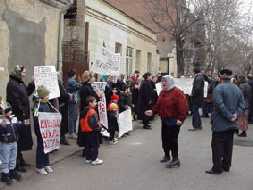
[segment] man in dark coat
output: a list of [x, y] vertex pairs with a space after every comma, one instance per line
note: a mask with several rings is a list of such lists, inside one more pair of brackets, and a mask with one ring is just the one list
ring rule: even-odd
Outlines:
[[211, 121], [212, 127], [212, 143], [211, 141], [213, 166], [210, 170], [206, 171], [207, 174], [220, 174], [224, 171], [229, 172], [231, 165], [232, 159], [233, 143], [233, 139], [234, 133], [237, 128], [237, 122], [238, 117], [245, 109], [245, 102], [242, 93], [238, 87], [230, 82], [232, 75], [232, 71], [225, 69], [220, 72], [221, 83], [214, 89], [213, 94], [213, 99], [214, 109], [212, 115]]
[[191, 131], [201, 130], [202, 128], [202, 123], [201, 118], [199, 112], [199, 110], [203, 104], [204, 94], [205, 77], [204, 75], [199, 68], [195, 68], [194, 70], [195, 76], [193, 84], [192, 93], [192, 121], [193, 129], [188, 129]]
[[31, 150], [33, 145], [31, 130], [30, 113], [30, 109], [29, 96], [34, 92], [35, 88], [34, 83], [30, 83], [27, 87], [26, 85], [23, 81], [23, 79], [26, 75], [26, 70], [24, 66], [21, 66], [17, 65], [14, 70], [10, 75], [10, 78], [7, 87], [7, 100], [10, 104], [12, 108], [13, 112], [13, 113], [22, 124], [23, 124], [21, 128], [20, 126], [18, 132], [19, 137], [18, 141], [17, 164], [17, 170], [21, 172], [25, 172], [27, 170], [23, 167], [27, 166], [27, 164], [24, 159], [22, 153], [22, 151]]
[[62, 84], [61, 80], [58, 80], [60, 92], [60, 97], [58, 98], [59, 104], [59, 110], [62, 116], [60, 132], [60, 143], [63, 145], [69, 145], [69, 143], [66, 138], [66, 134], [68, 133], [68, 104], [70, 100], [72, 97], [67, 92], [65, 88], [64, 87], [63, 82]]
[[148, 72], [143, 75], [144, 80], [142, 82], [139, 90], [138, 101], [138, 110], [139, 118], [143, 120], [143, 128], [146, 129], [152, 129], [149, 123], [151, 119], [151, 117], [144, 115], [145, 111], [151, 109], [153, 105], [152, 106], [153, 100], [152, 102], [153, 92], [153, 88], [151, 80], [152, 76], [151, 73]]

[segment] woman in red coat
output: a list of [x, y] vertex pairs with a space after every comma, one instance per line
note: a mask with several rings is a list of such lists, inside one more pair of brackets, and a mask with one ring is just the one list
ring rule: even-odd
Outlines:
[[[156, 103], [152, 110], [149, 110], [144, 113], [149, 116], [154, 114], [158, 114], [161, 118], [162, 124], [162, 131], [161, 129], [162, 137], [162, 144], [164, 152], [164, 156], [161, 161], [162, 163], [169, 162], [167, 166], [169, 168], [176, 167], [180, 167], [180, 162], [178, 156], [178, 137], [180, 129], [183, 123], [187, 116], [188, 108], [186, 98], [182, 91], [178, 89], [175, 85], [173, 78], [168, 75], [163, 77], [162, 78], [162, 90]], [[170, 155], [170, 151], [172, 155], [172, 161]]]

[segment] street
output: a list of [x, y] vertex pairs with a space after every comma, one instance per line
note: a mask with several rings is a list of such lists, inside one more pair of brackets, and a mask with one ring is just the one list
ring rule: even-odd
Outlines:
[[28, 179], [25, 178], [21, 183], [16, 183], [10, 187], [4, 187], [4, 189], [33, 190], [42, 190], [46, 189], [51, 190], [128, 190], [163, 190], [167, 189], [180, 190], [219, 190], [223, 189], [232, 190], [252, 190], [253, 186], [252, 176], [253, 172], [253, 152], [251, 147], [234, 146], [233, 165], [230, 173], [225, 173], [215, 176], [205, 174], [205, 170], [211, 168], [211, 159], [210, 138], [211, 134], [210, 129], [209, 119], [204, 119], [204, 130], [197, 132], [187, 132], [191, 125], [191, 118], [188, 118], [181, 130], [179, 138], [179, 149], [181, 164], [181, 168], [171, 169], [167, 169], [163, 163], [162, 165], [159, 161], [162, 156], [162, 152], [160, 138], [160, 120], [156, 120], [153, 124], [153, 130], [143, 130], [140, 126], [127, 137], [120, 140], [119, 144], [113, 145], [103, 145], [100, 149], [100, 158], [104, 160], [104, 165], [100, 166], [92, 166], [85, 164], [81, 156], [81, 151], [54, 165], [55, 173], [47, 176], [42, 176], [38, 175], [33, 171], [34, 174]]

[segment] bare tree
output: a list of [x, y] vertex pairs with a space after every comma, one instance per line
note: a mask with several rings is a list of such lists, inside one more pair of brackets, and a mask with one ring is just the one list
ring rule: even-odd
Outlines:
[[[253, 68], [252, 57], [252, 34], [253, 24], [252, 3], [247, 6], [249, 10], [242, 14], [240, 12], [241, 0], [147, 0], [147, 7], [153, 21], [158, 27], [160, 32], [165, 32], [175, 40], [177, 49], [177, 57], [178, 71], [179, 75], [183, 75], [185, 67], [184, 58], [185, 57], [184, 53], [187, 48], [186, 41], [194, 39], [194, 42], [189, 43], [201, 43], [201, 45], [195, 46], [194, 45], [195, 57], [196, 58], [196, 52], [203, 55], [200, 62], [205, 62], [206, 64], [212, 71], [220, 69], [227, 66], [242, 64], [240, 68], [248, 71], [250, 67]], [[200, 22], [203, 23], [204, 33], [204, 38], [200, 33], [199, 29], [193, 31]], [[195, 66], [199, 66], [197, 62], [198, 57], [193, 63]], [[206, 60], [202, 58], [206, 56]], [[252, 2], [253, 0], [248, 0]]]
[[207, 49], [208, 57], [207, 62], [209, 67], [213, 70], [219, 70], [224, 67], [232, 66], [241, 65], [240, 69], [245, 67], [249, 61], [251, 53], [251, 48], [249, 42], [252, 35], [252, 17], [250, 13], [251, 9], [246, 13], [242, 15], [239, 11], [240, 10], [241, 0], [192, 0], [192, 4], [196, 12], [202, 11], [204, 15], [205, 21], [206, 39], [205, 48]]
[[198, 18], [189, 17], [190, 13], [189, 4], [186, 0], [146, 0], [147, 8], [152, 18], [152, 21], [156, 24], [158, 28], [158, 32], [162, 33], [166, 32], [168, 36], [172, 37], [176, 43], [178, 72], [179, 76], [184, 74], [185, 65], [184, 60], [184, 44], [186, 36], [191, 28], [191, 26], [199, 20]]

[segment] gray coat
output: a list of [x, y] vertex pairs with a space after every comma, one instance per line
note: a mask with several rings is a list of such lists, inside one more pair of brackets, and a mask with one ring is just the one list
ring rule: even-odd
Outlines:
[[213, 111], [211, 120], [212, 124], [212, 131], [215, 132], [222, 132], [235, 129], [237, 128], [237, 124], [234, 122], [229, 121], [232, 119], [234, 114], [240, 115], [239, 114], [245, 111], [245, 103], [243, 95], [241, 91], [237, 86], [233, 84], [228, 81], [223, 82], [225, 83], [220, 84], [214, 89], [213, 93], [213, 97], [214, 111]]

